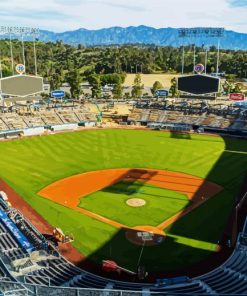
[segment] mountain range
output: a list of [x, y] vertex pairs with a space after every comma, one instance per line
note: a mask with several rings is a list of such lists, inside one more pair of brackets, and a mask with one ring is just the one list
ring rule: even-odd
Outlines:
[[[120, 27], [113, 27], [95, 30], [90, 30], [82, 28], [77, 30], [58, 33], [41, 30], [40, 33], [40, 40], [47, 42], [61, 40], [65, 43], [74, 45], [81, 44], [85, 46], [106, 45], [138, 44], [152, 44], [162, 46], [172, 46], [176, 47], [185, 44], [195, 44], [199, 46], [203, 44], [208, 45], [217, 45], [218, 41], [216, 38], [198, 37], [197, 39], [191, 38], [185, 38], [183, 42], [182, 38], [178, 38], [178, 28], [163, 28], [157, 29], [152, 27], [142, 26], [135, 27], [131, 26], [126, 28]], [[228, 49], [240, 49], [247, 50], [247, 34], [226, 30], [223, 38], [221, 38], [220, 43], [221, 48]]]
[[[195, 44], [199, 46], [204, 44], [209, 46], [213, 45], [217, 46], [218, 41], [217, 38], [197, 37], [199, 38], [188, 38], [182, 39], [178, 37], [178, 28], [162, 28], [158, 29], [142, 25], [137, 27], [129, 26], [131, 27], [113, 27], [95, 30], [90, 30], [82, 28], [72, 31], [68, 31], [60, 33], [56, 33], [51, 31], [41, 30], [40, 33], [39, 40], [46, 42], [55, 42], [61, 39], [64, 43], [74, 45], [81, 44], [85, 46], [108, 45], [139, 44], [152, 44], [160, 46], [172, 46], [177, 47], [183, 44]], [[226, 49], [238, 49], [247, 50], [247, 34], [226, 30], [223, 38], [220, 39], [220, 47]]]

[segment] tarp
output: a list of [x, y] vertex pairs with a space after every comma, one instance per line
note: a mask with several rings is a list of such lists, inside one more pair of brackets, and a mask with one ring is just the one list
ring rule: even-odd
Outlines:
[[34, 247], [22, 233], [17, 227], [9, 218], [6, 213], [1, 210], [0, 211], [0, 222], [6, 226], [7, 228], [11, 233], [15, 239], [19, 244], [22, 248], [28, 252], [30, 252], [35, 249], [34, 248]]

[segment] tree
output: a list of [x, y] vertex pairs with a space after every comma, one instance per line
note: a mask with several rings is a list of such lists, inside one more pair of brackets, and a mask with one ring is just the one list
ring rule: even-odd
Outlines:
[[55, 90], [59, 88], [61, 85], [61, 81], [62, 79], [60, 74], [56, 72], [57, 73], [52, 74], [52, 75], [49, 80], [50, 84], [50, 88], [51, 90]]
[[65, 97], [63, 98], [67, 99], [71, 99], [71, 94], [69, 92], [65, 92]]
[[174, 76], [174, 78], [172, 78], [171, 82], [171, 86], [169, 91], [172, 95], [172, 97], [176, 97], [179, 96], [179, 91], [177, 89], [177, 80]]
[[134, 81], [134, 82], [131, 93], [132, 95], [132, 97], [140, 98], [142, 95], [142, 90], [144, 89], [144, 85], [143, 85], [141, 80], [141, 76], [140, 74], [136, 74]]
[[114, 99], [118, 99], [123, 97], [123, 87], [121, 83], [116, 83], [115, 85], [114, 83], [113, 93], [113, 97]]
[[152, 94], [155, 95], [156, 91], [163, 88], [163, 84], [162, 86], [161, 82], [157, 81], [155, 81], [151, 90]]
[[3, 68], [2, 71], [2, 77], [7, 77], [12, 75], [12, 71], [11, 70], [7, 68]]
[[81, 81], [81, 77], [78, 69], [75, 69], [68, 72], [67, 76], [67, 80], [70, 85], [70, 90], [72, 98], [77, 98], [77, 100], [82, 93], [82, 91], [80, 85]]
[[88, 81], [90, 84], [92, 88], [91, 87], [92, 94], [93, 99], [94, 97], [99, 98], [101, 95], [101, 80], [99, 75], [95, 74], [88, 76]]
[[100, 75], [101, 85], [104, 86], [108, 84], [123, 84], [125, 80], [126, 76], [126, 74], [124, 73], [119, 73], [121, 74], [115, 73], [113, 74], [102, 74]]
[[236, 83], [235, 85], [234, 92], [238, 93], [242, 93], [243, 85], [242, 83]]
[[242, 83], [236, 83], [226, 80], [224, 84], [222, 85], [223, 89], [226, 94], [233, 93], [242, 93], [243, 86]]
[[124, 98], [128, 100], [129, 99], [131, 98], [130, 94], [131, 93], [127, 92], [124, 94]]

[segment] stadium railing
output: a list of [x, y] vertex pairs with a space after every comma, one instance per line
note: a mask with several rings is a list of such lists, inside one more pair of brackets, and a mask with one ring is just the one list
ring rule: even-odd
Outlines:
[[[192, 295], [190, 294], [181, 293], [165, 292], [152, 292], [143, 290], [143, 291], [120, 290], [104, 289], [90, 289], [76, 288], [58, 287], [54, 287], [40, 286], [29, 284], [21, 284], [14, 282], [4, 281], [0, 281], [0, 296], [14, 295], [16, 296], [20, 295], [31, 296], [48, 296], [53, 295], [60, 296], [143, 296], [162, 295], [173, 296]], [[244, 296], [244, 294], [233, 294], [217, 293], [217, 296], [240, 296], [240, 295]], [[196, 294], [196, 296], [208, 296], [208, 294]], [[215, 293], [210, 295], [216, 295]]]

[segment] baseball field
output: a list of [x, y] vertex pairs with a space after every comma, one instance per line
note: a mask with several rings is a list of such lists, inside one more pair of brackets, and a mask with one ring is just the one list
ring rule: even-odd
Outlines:
[[[213, 136], [191, 135], [183, 135], [154, 131], [101, 129], [59, 134], [4, 142], [0, 142], [0, 177], [8, 183], [16, 192], [53, 226], [59, 227], [67, 234], [73, 234], [75, 239], [73, 244], [79, 251], [90, 259], [99, 263], [104, 259], [111, 259], [126, 268], [135, 270], [139, 261], [149, 271], [167, 271], [188, 267], [205, 259], [218, 250], [218, 245], [247, 170], [247, 141]], [[137, 234], [146, 230], [164, 237], [159, 243], [150, 245], [141, 245], [126, 234], [132, 232]], [[140, 259], [140, 253], [142, 246], [143, 251]]]

